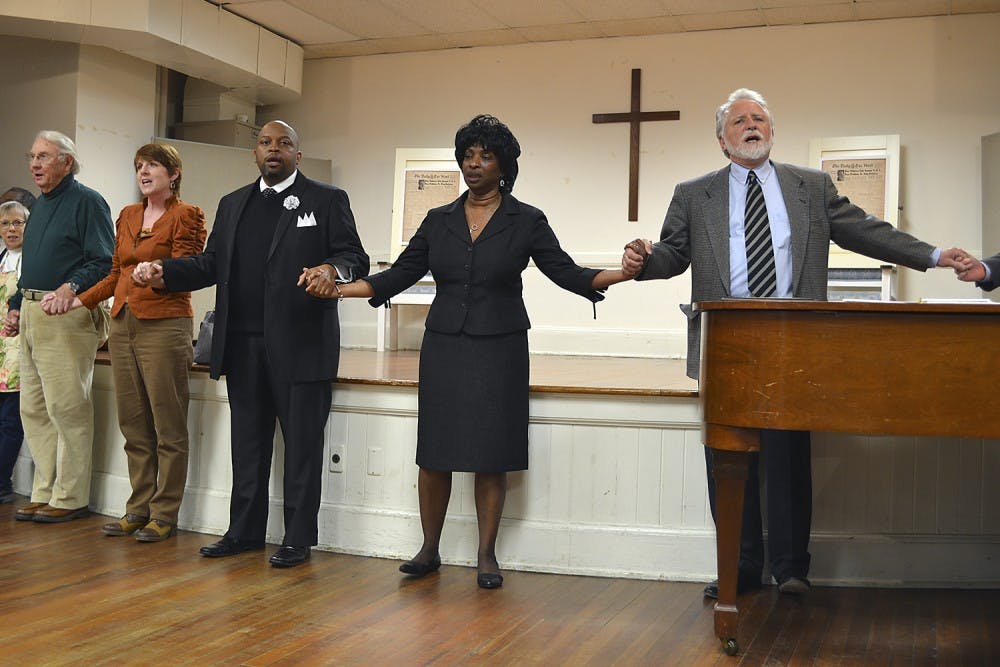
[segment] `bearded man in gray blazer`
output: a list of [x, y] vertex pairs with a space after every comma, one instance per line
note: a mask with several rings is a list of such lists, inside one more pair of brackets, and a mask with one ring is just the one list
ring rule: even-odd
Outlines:
[[[716, 139], [730, 163], [725, 168], [677, 185], [657, 243], [643, 240], [628, 246], [622, 260], [624, 270], [638, 272], [636, 280], [667, 279], [692, 269], [692, 302], [759, 296], [827, 300], [829, 241], [857, 253], [922, 271], [937, 265], [965, 270], [968, 256], [958, 249], [941, 250], [921, 241], [872, 216], [839, 195], [829, 175], [816, 170], [769, 161], [773, 131], [772, 116], [764, 98], [755, 91], [738, 88], [716, 112]], [[762, 431], [760, 457], [766, 471], [769, 569], [782, 593], [803, 594], [811, 588], [808, 580], [812, 493], [809, 432]], [[757, 455], [753, 456], [746, 485], [738, 583], [739, 593], [760, 588], [764, 562]], [[757, 232], [745, 233], [745, 214], [760, 207], [760, 192], [767, 210], [761, 224], [771, 239], [749, 253], [756, 258], [759, 247], [774, 253], [762, 292], [755, 263], [748, 261], [747, 243]], [[688, 319], [687, 375], [697, 379], [700, 359], [700, 320], [689, 304], [681, 306]], [[715, 492], [711, 448], [705, 448], [711, 509], [715, 517]], [[705, 596], [718, 597], [717, 582], [705, 586]], [[748, 208], [747, 194], [759, 184], [759, 190]]]

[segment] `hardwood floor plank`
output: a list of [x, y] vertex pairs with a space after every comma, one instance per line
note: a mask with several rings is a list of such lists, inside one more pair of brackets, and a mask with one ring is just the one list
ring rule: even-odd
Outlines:
[[631, 665], [882, 664], [993, 664], [998, 640], [992, 626], [1000, 591], [817, 588], [799, 601], [781, 595], [771, 586], [740, 598], [741, 620], [737, 633], [742, 653], [734, 659], [724, 655], [713, 633], [712, 603], [702, 598], [702, 584], [586, 577], [509, 571], [501, 590], [478, 590], [473, 568], [446, 565], [437, 573], [416, 581], [399, 575], [397, 561], [315, 551], [309, 564], [286, 570], [271, 568], [266, 560], [276, 546], [223, 559], [202, 559], [197, 549], [216, 538], [184, 531], [160, 544], [141, 544], [130, 538], [106, 538], [99, 531], [106, 517], [92, 516], [65, 524], [43, 525], [12, 520], [20, 501], [0, 508], [0, 662], [13, 665], [245, 665], [249, 667], [351, 665]]

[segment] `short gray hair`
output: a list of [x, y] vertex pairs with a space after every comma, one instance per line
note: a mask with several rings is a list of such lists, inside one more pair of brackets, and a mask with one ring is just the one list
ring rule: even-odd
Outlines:
[[745, 88], [741, 88], [732, 92], [729, 96], [726, 102], [719, 107], [716, 112], [716, 134], [718, 138], [722, 138], [725, 121], [732, 105], [739, 100], [750, 100], [758, 104], [765, 112], [772, 127], [773, 127], [773, 117], [766, 101], [761, 94], [753, 90]]
[[60, 132], [53, 130], [42, 130], [35, 136], [35, 141], [41, 139], [53, 143], [59, 147], [61, 155], [70, 155], [73, 159], [73, 165], [72, 172], [74, 175], [79, 173], [82, 167], [75, 144], [68, 136]]
[[22, 204], [18, 201], [14, 200], [10, 200], [0, 204], [0, 217], [1, 217], [11, 211], [13, 211], [20, 214], [26, 222], [30, 214], [29, 210]]

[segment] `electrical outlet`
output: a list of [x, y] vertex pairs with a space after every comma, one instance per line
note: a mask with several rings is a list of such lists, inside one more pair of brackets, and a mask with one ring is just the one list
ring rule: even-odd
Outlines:
[[373, 476], [382, 476], [384, 473], [384, 461], [383, 450], [380, 448], [369, 448], [368, 453], [368, 475]]
[[344, 455], [343, 446], [333, 446], [331, 449], [330, 456], [329, 471], [333, 473], [343, 473]]

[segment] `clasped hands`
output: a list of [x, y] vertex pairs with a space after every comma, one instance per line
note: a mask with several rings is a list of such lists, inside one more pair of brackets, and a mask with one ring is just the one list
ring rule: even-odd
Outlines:
[[635, 239], [625, 245], [621, 265], [623, 274], [629, 279], [633, 279], [642, 271], [645, 261], [652, 252], [652, 241], [648, 239]]
[[163, 267], [159, 259], [147, 262], [139, 262], [133, 270], [132, 277], [133, 282], [142, 287], [151, 287], [155, 289], [165, 289], [165, 284], [163, 278]]
[[336, 282], [337, 275], [334, 267], [328, 264], [321, 264], [314, 267], [303, 267], [296, 286], [305, 286], [307, 294], [321, 298], [340, 298], [341, 295]]
[[984, 264], [978, 259], [958, 248], [952, 248], [947, 250], [942, 251], [938, 266], [953, 268], [958, 279], [964, 282], [976, 282], [985, 280], [986, 276], [986, 269]]

